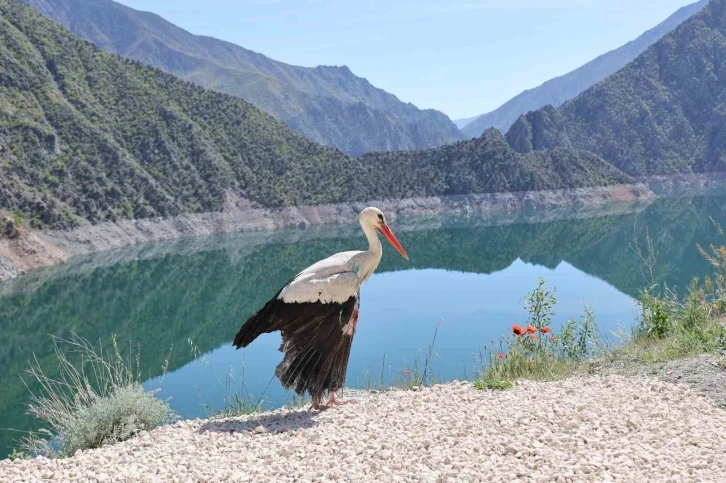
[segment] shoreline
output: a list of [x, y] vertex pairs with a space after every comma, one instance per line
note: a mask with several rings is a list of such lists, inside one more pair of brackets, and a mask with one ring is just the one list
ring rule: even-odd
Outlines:
[[649, 377], [595, 376], [570, 378], [554, 382], [520, 381], [507, 391], [477, 390], [469, 382], [454, 382], [411, 390], [396, 390], [361, 396], [352, 404], [321, 412], [287, 408], [243, 417], [187, 420], [145, 431], [124, 442], [84, 451], [63, 459], [33, 458], [0, 461], [0, 479], [14, 481], [58, 480], [69, 481], [160, 481], [175, 478], [203, 481], [389, 481], [394, 475], [400, 481], [513, 481], [595, 481], [616, 480], [721, 481], [726, 472], [726, 462], [720, 457], [726, 450], [726, 411], [690, 388]]
[[294, 207], [274, 208], [253, 208], [244, 200], [228, 194], [224, 210], [220, 212], [183, 215], [166, 219], [121, 220], [115, 223], [105, 222], [94, 225], [86, 222], [72, 231], [51, 230], [39, 231], [21, 227], [13, 237], [0, 236], [0, 281], [13, 278], [32, 269], [62, 264], [74, 256], [110, 250], [132, 245], [225, 233], [269, 231], [284, 228], [305, 228], [318, 225], [351, 223], [355, 221], [360, 211], [367, 206], [376, 206], [386, 212], [391, 220], [442, 215], [477, 216], [507, 215], [522, 210], [533, 211], [556, 208], [597, 208], [617, 203], [651, 202], [657, 197], [645, 183], [544, 191], [497, 193], [440, 197], [427, 197]]
[[658, 198], [693, 195], [726, 185], [726, 173], [709, 173], [643, 177], [632, 184], [526, 192], [509, 192], [412, 198], [277, 208], [257, 208], [250, 206], [249, 201], [227, 193], [223, 211], [181, 215], [176, 217], [104, 222], [93, 225], [85, 221], [75, 230], [34, 230], [24, 227], [13, 229], [14, 233], [0, 233], [0, 281], [8, 280], [33, 269], [63, 264], [70, 258], [97, 252], [103, 252], [134, 245], [229, 233], [266, 232], [286, 228], [308, 229], [313, 226], [354, 223], [360, 211], [367, 206], [377, 206], [388, 214], [390, 220], [429, 217], [453, 216], [506, 217], [523, 212], [534, 214], [531, 218], [535, 220], [540, 210], [573, 208], [581, 210], [594, 209], [626, 203], [649, 203]]

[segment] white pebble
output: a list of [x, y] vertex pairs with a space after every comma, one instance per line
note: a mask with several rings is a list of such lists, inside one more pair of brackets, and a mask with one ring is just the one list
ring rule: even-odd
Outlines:
[[394, 391], [371, 395], [356, 394], [359, 403], [319, 412], [281, 410], [254, 416], [211, 421], [187, 421], [152, 431], [115, 446], [77, 452], [73, 458], [0, 461], [0, 481], [32, 481], [47, 480], [182, 482], [238, 481], [242, 482], [343, 481], [457, 482], [492, 481], [685, 481], [726, 482], [726, 411], [686, 389], [650, 379], [612, 376], [544, 383], [521, 381], [508, 391], [479, 391], [466, 383], [439, 385], [414, 391]]

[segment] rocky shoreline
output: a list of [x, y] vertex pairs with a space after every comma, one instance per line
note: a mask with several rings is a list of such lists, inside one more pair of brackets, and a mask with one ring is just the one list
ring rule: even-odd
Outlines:
[[361, 202], [272, 209], [251, 207], [247, 201], [228, 194], [224, 210], [217, 213], [192, 214], [166, 219], [121, 220], [115, 223], [107, 222], [92, 225], [86, 222], [73, 231], [50, 230], [38, 231], [20, 228], [15, 236], [0, 236], [0, 280], [11, 278], [30, 269], [62, 263], [72, 256], [113, 249], [136, 244], [223, 233], [270, 230], [289, 227], [306, 227], [314, 225], [334, 223], [351, 223], [364, 207], [374, 205], [386, 212], [390, 219], [450, 215], [486, 216], [498, 213], [505, 214], [523, 210], [572, 207], [585, 208], [598, 208], [612, 204], [652, 201], [656, 197], [644, 182], [639, 184], [546, 191], [502, 193], [440, 197], [413, 198], [398, 200], [373, 200], [366, 203]]
[[688, 388], [647, 377], [609, 376], [567, 379], [555, 382], [519, 382], [509, 391], [476, 390], [470, 383], [455, 382], [415, 391], [397, 390], [356, 398], [356, 403], [321, 412], [290, 408], [239, 418], [183, 421], [140, 434], [123, 443], [85, 451], [64, 459], [37, 458], [0, 462], [0, 481], [234, 481], [244, 482], [327, 481], [475, 482], [544, 481], [582, 482], [601, 481], [682, 481], [723, 482], [726, 476], [726, 411]]

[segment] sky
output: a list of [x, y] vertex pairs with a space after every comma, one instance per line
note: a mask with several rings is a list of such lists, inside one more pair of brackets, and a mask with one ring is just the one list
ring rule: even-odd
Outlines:
[[404, 0], [119, 0], [124, 4], [136, 9], [154, 12], [190, 32], [226, 40], [286, 63], [311, 67], [317, 65], [346, 65], [358, 76], [418, 107], [439, 109], [455, 120], [491, 111], [519, 93], [572, 70], [602, 54], [632, 40], [693, 0], [478, 0], [460, 1]]

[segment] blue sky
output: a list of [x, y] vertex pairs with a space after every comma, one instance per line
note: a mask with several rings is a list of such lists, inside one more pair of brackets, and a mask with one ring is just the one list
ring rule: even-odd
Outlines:
[[227, 40], [287, 63], [306, 66], [325, 65], [347, 65], [355, 74], [421, 108], [436, 108], [456, 119], [488, 112], [520, 92], [576, 68], [599, 55], [637, 37], [692, 0], [481, 0], [477, 1], [389, 0], [120, 0], [123, 4], [142, 10], [151, 11], [192, 32]]

